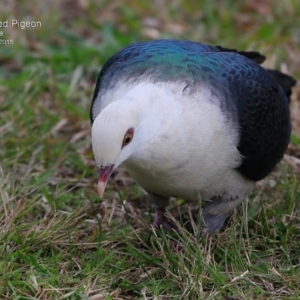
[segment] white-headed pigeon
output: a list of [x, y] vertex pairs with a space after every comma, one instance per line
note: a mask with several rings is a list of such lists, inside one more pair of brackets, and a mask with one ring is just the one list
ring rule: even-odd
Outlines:
[[237, 205], [241, 203], [251, 191], [255, 182], [267, 176], [281, 159], [289, 143], [291, 129], [289, 113], [289, 98], [295, 82], [293, 78], [278, 71], [264, 69], [259, 65], [265, 58], [257, 52], [244, 52], [187, 41], [169, 40], [157, 40], [130, 45], [108, 59], [101, 71], [97, 81], [90, 113], [92, 125], [92, 147], [99, 173], [98, 190], [101, 197], [112, 173], [119, 165], [123, 164], [132, 177], [148, 192], [157, 209], [155, 224], [168, 228], [173, 227], [164, 215], [164, 210], [170, 197], [177, 197], [190, 201], [202, 201], [202, 226], [205, 233], [212, 233], [222, 228], [226, 219]]

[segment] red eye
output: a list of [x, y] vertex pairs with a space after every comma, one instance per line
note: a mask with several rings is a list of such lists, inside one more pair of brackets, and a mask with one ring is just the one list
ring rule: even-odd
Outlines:
[[129, 128], [125, 134], [123, 140], [122, 144], [122, 148], [127, 145], [131, 142], [133, 138], [134, 130], [133, 128]]

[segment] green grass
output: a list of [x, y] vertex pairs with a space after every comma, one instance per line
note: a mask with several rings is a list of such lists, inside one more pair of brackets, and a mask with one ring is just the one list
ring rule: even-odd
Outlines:
[[[90, 146], [89, 108], [97, 74], [108, 57], [129, 43], [154, 38], [169, 38], [188, 39], [245, 50], [257, 50], [268, 56], [267, 66], [280, 68], [299, 78], [300, 7], [297, 0], [267, 1], [199, 1], [140, 1], [136, 0], [116, 1], [58, 1], [54, 3], [23, 0], [14, 6], [5, 1], [0, 13], [0, 20], [13, 19], [42, 21], [42, 28], [0, 28], [5, 38], [14, 40], [14, 45], [0, 45], [0, 288], [0, 299], [223, 299], [230, 296], [240, 299], [300, 299], [300, 190], [299, 167], [284, 160], [269, 177], [258, 185], [248, 202], [236, 211], [225, 230], [209, 238], [201, 235], [199, 228], [192, 222], [188, 231], [178, 216], [178, 210], [183, 211], [188, 220], [190, 207], [186, 204], [173, 208], [172, 213], [179, 228], [178, 234], [151, 230], [152, 211], [144, 191], [132, 181], [122, 169], [118, 172], [108, 186], [105, 200], [101, 201], [96, 193], [97, 174]], [[291, 107], [293, 130], [292, 142], [289, 148], [290, 157], [300, 157], [299, 86], [295, 90]]]

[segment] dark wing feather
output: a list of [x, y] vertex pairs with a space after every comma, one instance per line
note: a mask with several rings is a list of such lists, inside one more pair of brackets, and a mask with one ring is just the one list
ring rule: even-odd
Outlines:
[[254, 61], [259, 64], [261, 64], [265, 61], [266, 57], [262, 55], [258, 52], [254, 51], [239, 51], [235, 49], [225, 48], [221, 46], [216, 46], [216, 48], [220, 50], [222, 52], [232, 52], [237, 53], [250, 59], [253, 61]]
[[[282, 157], [289, 143], [291, 129], [288, 104], [292, 86], [295, 84], [294, 80], [290, 77], [277, 71], [268, 71], [251, 61], [247, 60], [243, 63], [241, 60], [238, 64], [231, 64], [230, 69], [224, 70], [223, 76], [230, 82], [230, 88], [233, 96], [236, 100], [240, 130], [240, 138], [238, 148], [243, 157], [242, 165], [238, 168], [243, 175], [252, 180], [256, 181], [260, 180], [269, 174]], [[288, 83], [283, 88], [282, 83], [277, 81], [278, 76], [286, 79]]]
[[276, 81], [282, 88], [284, 92], [288, 99], [288, 100], [290, 104], [290, 97], [292, 93], [292, 92], [291, 88], [296, 85], [296, 80], [290, 76], [281, 72], [277, 70], [268, 70], [269, 73], [274, 77]]

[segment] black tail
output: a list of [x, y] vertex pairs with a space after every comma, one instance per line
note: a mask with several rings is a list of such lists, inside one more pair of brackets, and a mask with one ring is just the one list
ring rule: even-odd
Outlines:
[[292, 93], [292, 87], [296, 85], [297, 81], [292, 77], [277, 70], [268, 70], [268, 72], [272, 74], [272, 76], [276, 79], [277, 83], [281, 86], [287, 97], [290, 104], [290, 97]]

